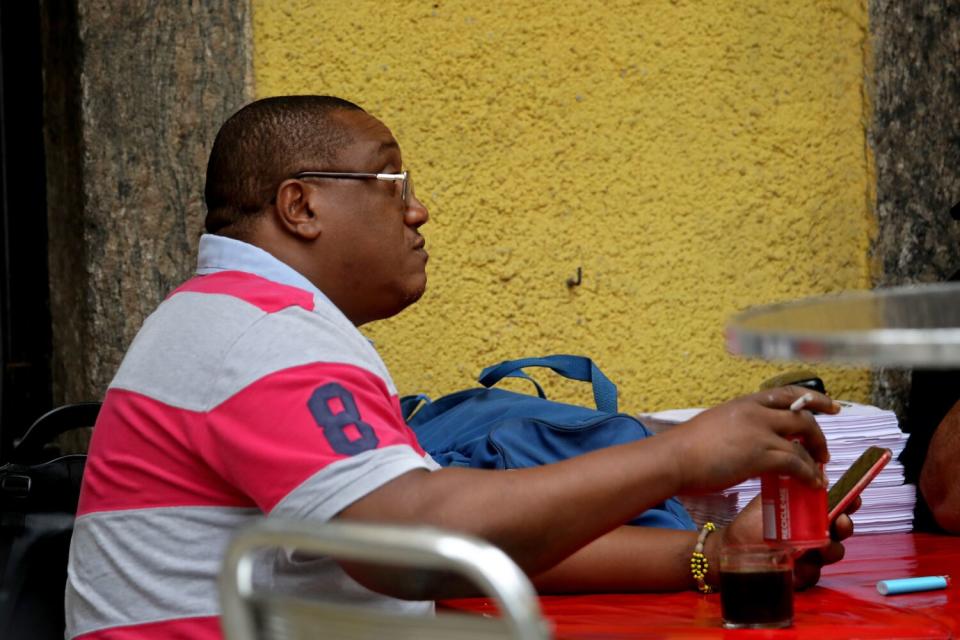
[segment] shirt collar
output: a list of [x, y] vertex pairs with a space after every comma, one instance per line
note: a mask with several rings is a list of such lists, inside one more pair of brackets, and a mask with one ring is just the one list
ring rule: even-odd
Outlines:
[[263, 249], [245, 242], [213, 234], [202, 234], [199, 245], [196, 275], [207, 275], [223, 271], [240, 271], [254, 274], [269, 280], [308, 291], [331, 304], [329, 298], [304, 276]]

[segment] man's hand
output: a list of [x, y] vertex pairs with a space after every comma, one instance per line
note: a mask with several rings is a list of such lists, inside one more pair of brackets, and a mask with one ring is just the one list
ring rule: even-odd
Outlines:
[[[771, 389], [735, 399], [703, 412], [688, 422], [657, 436], [661, 438], [674, 438], [680, 454], [676, 456], [683, 493], [696, 493], [726, 488], [749, 478], [772, 472], [791, 475], [813, 486], [823, 486], [823, 479], [818, 464], [828, 461], [827, 443], [811, 412], [837, 413], [840, 406], [827, 396], [802, 387], [789, 386]], [[803, 410], [790, 411], [791, 404], [806, 393], [812, 397]], [[791, 439], [799, 439], [804, 445], [799, 447]]]
[[[819, 580], [821, 567], [837, 562], [843, 558], [845, 550], [841, 542], [852, 535], [854, 526], [849, 516], [859, 508], [861, 502], [859, 496], [834, 522], [830, 530], [831, 542], [822, 548], [807, 550], [794, 558], [794, 578], [795, 588], [802, 589], [812, 586]], [[760, 497], [758, 496], [743, 509], [729, 526], [721, 531], [710, 551], [714, 553], [717, 561], [720, 544], [754, 544], [763, 542], [762, 523], [762, 511]], [[719, 567], [719, 563], [711, 560], [711, 566]]]

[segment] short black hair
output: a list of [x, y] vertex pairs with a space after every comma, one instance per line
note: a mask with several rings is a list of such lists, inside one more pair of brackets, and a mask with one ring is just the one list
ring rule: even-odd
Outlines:
[[220, 128], [213, 145], [207, 167], [205, 190], [206, 215], [205, 226], [207, 232], [228, 235], [241, 235], [246, 222], [261, 211], [275, 195], [275, 191], [283, 180], [301, 171], [316, 170], [334, 157], [339, 150], [351, 140], [349, 133], [329, 116], [337, 110], [364, 110], [352, 102], [332, 96], [300, 95], [264, 98], [246, 105], [229, 118]]

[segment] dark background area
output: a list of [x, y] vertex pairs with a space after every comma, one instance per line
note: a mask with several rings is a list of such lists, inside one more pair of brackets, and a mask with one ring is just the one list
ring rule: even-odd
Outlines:
[[0, 361], [3, 365], [0, 380], [0, 461], [7, 460], [13, 439], [22, 434], [33, 420], [51, 407], [50, 359], [51, 349], [48, 272], [46, 190], [43, 126], [43, 101], [39, 2], [27, 1], [0, 3], [0, 198], [2, 222], [0, 226]]

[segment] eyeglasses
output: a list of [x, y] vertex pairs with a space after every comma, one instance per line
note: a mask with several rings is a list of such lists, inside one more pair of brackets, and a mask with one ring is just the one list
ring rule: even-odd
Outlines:
[[408, 196], [413, 193], [412, 180], [409, 171], [404, 171], [400, 173], [370, 173], [348, 172], [328, 172], [308, 171], [295, 174], [293, 178], [324, 178], [347, 179], [365, 179], [396, 182], [400, 182], [400, 192], [401, 198], [405, 204], [409, 204]]

